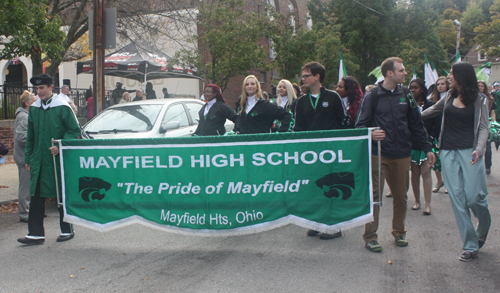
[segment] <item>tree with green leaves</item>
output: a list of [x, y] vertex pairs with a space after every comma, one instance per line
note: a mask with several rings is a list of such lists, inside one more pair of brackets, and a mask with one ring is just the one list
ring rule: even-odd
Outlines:
[[492, 56], [500, 56], [500, 0], [495, 0], [494, 4], [490, 7], [491, 21], [475, 28], [475, 33], [477, 33], [475, 40], [480, 46], [481, 48], [485, 50], [487, 55]]
[[277, 68], [281, 78], [287, 79], [291, 81], [296, 81], [296, 78], [300, 75], [303, 64], [314, 59], [316, 55], [316, 47], [317, 40], [316, 33], [312, 30], [307, 30], [299, 23], [293, 28], [288, 20], [291, 15], [281, 14], [273, 10], [272, 9], [273, 27], [275, 34], [271, 35], [271, 42], [275, 57], [272, 61], [273, 67]]
[[473, 40], [476, 35], [473, 30], [487, 21], [487, 19], [483, 12], [482, 8], [475, 1], [471, 1], [468, 5], [466, 10], [463, 12], [461, 20], [461, 27], [464, 38], [464, 42], [462, 47], [466, 53], [472, 48], [474, 44], [474, 40]]
[[260, 17], [256, 14], [245, 12], [243, 0], [232, 0], [226, 1], [218, 0], [200, 1], [198, 22], [199, 34], [194, 37], [200, 46], [195, 50], [183, 49], [176, 53], [176, 62], [183, 67], [196, 68], [198, 74], [211, 83], [218, 84], [223, 91], [232, 77], [243, 75], [255, 68], [267, 68], [266, 58], [267, 54], [266, 38], [270, 36], [270, 19], [265, 16]]
[[42, 53], [48, 58], [57, 61], [63, 57], [59, 54], [63, 48], [63, 42], [65, 35], [61, 30], [61, 18], [57, 15], [50, 15], [48, 12], [50, 9], [48, 0], [27, 0], [23, 1], [15, 0], [5, 0], [3, 4], [4, 11], [0, 14], [0, 20], [1, 34], [6, 38], [3, 42], [4, 46], [0, 54], [2, 58], [10, 59], [16, 56], [29, 56], [32, 58], [34, 74], [41, 74], [43, 65]]

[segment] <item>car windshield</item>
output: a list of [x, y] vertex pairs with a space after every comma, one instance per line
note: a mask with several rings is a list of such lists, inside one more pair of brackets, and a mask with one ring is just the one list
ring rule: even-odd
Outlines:
[[145, 105], [133, 105], [110, 108], [105, 110], [87, 125], [85, 126], [85, 130], [89, 133], [130, 132], [139, 132], [148, 131], [152, 129], [162, 107], [160, 104], [149, 104]]

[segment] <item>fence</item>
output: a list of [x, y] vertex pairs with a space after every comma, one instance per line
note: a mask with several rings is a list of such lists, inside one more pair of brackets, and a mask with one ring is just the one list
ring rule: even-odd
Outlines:
[[[17, 108], [21, 106], [20, 97], [24, 90], [35, 92], [34, 87], [10, 86], [4, 85], [0, 87], [0, 119], [15, 119], [15, 113]], [[87, 104], [86, 102], [85, 95], [87, 89], [72, 89], [68, 95], [68, 96], [74, 103], [77, 107], [78, 111], [77, 113], [77, 117], [83, 117], [85, 111], [83, 111]], [[109, 102], [112, 92], [111, 90], [106, 91], [106, 100], [109, 105]], [[60, 93], [60, 88], [55, 88], [54, 86], [53, 92], [57, 94]]]

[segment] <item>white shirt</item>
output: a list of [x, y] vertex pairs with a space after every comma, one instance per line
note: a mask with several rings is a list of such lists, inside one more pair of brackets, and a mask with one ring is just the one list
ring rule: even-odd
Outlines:
[[342, 97], [342, 100], [344, 104], [346, 110], [350, 109], [349, 108], [349, 104], [348, 97], [344, 97], [343, 99]]
[[205, 117], [208, 113], [212, 105], [213, 106], [217, 100], [215, 97], [214, 99], [211, 99], [213, 100], [207, 102], [206, 105], [204, 112]]
[[62, 93], [58, 96], [60, 96], [66, 101], [69, 103], [71, 103], [71, 99], [66, 95]]
[[254, 95], [250, 97], [247, 97], [247, 105], [245, 111], [247, 113], [249, 113], [253, 107], [254, 107], [256, 103], [256, 98], [255, 100], [256, 96]]
[[283, 108], [285, 108], [286, 105], [288, 101], [288, 97], [286, 96], [280, 96], [280, 100], [281, 104], [280, 106]]

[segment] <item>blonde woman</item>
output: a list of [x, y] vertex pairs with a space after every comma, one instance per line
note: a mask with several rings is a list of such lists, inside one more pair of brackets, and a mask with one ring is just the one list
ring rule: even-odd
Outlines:
[[240, 118], [240, 134], [270, 133], [275, 120], [279, 120], [283, 122], [278, 132], [285, 132], [290, 130], [291, 126], [291, 115], [288, 111], [273, 104], [263, 98], [262, 90], [259, 80], [253, 75], [249, 75], [244, 80], [242, 88]]
[[125, 92], [122, 94], [122, 98], [120, 100], [119, 104], [130, 102], [130, 94], [129, 92]]
[[18, 194], [18, 211], [21, 223], [22, 222], [28, 223], [28, 218], [30, 199], [30, 173], [25, 166], [25, 148], [27, 135], [27, 131], [29, 108], [37, 99], [34, 94], [26, 90], [25, 90], [20, 97], [21, 106], [16, 111], [16, 115], [14, 137], [14, 159], [18, 168], [19, 183]]
[[294, 88], [291, 82], [285, 79], [282, 79], [278, 84], [277, 90], [278, 92], [277, 98], [274, 101], [276, 105], [284, 109], [289, 110], [290, 110], [293, 104], [297, 98]]

